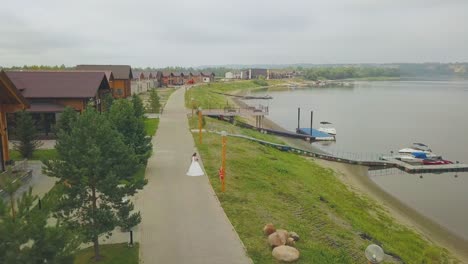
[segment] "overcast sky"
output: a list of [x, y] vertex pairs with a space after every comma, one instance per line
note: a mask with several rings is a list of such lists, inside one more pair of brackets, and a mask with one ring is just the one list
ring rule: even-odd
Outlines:
[[29, 0], [29, 1], [4, 1], [0, 10], [0, 65], [6, 66], [30, 64], [71, 65], [90, 63], [103, 64], [130, 64], [134, 66], [187, 66], [233, 64], [351, 63], [420, 62], [436, 61], [445, 62], [468, 61], [468, 0], [228, 0], [147, 0], [83, 0], [77, 1]]

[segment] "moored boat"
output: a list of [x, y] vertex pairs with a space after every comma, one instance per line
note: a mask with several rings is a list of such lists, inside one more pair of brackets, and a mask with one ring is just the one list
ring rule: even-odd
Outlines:
[[333, 136], [336, 136], [336, 129], [331, 127], [329, 127], [327, 126], [332, 124], [332, 123], [325, 121], [320, 122], [321, 125], [325, 125], [323, 127], [319, 127], [318, 130], [325, 133], [329, 134]]
[[439, 159], [425, 159], [424, 161], [423, 159], [423, 164], [426, 165], [442, 165], [453, 164], [453, 162], [447, 160]]

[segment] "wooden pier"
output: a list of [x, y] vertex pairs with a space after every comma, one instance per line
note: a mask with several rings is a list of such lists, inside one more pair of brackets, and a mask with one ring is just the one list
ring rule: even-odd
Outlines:
[[282, 151], [294, 153], [299, 155], [343, 163], [349, 164], [366, 166], [372, 169], [380, 169], [397, 168], [407, 173], [414, 174], [436, 173], [461, 172], [468, 172], [468, 165], [466, 164], [429, 165], [419, 165], [415, 166], [395, 159], [391, 157], [381, 157], [381, 160], [368, 161], [356, 160], [338, 157], [328, 154], [314, 152], [302, 149], [295, 148], [287, 145], [278, 144], [258, 139], [243, 135], [229, 134], [228, 136], [246, 139], [265, 145], [276, 148]]
[[389, 156], [382, 156], [381, 159], [393, 164], [398, 168], [408, 173], [433, 173], [456, 172], [468, 172], [468, 164], [456, 164], [434, 165], [414, 165], [398, 160], [393, 157]]

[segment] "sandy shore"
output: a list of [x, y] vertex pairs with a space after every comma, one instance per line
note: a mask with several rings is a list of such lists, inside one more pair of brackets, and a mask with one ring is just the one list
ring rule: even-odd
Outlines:
[[[336, 172], [342, 182], [346, 184], [350, 189], [360, 194], [371, 198], [388, 211], [388, 212], [397, 222], [414, 230], [427, 240], [441, 247], [446, 249], [450, 252], [463, 263], [468, 263], [468, 240], [463, 239], [437, 223], [402, 202], [397, 198], [385, 191], [368, 177], [368, 168], [364, 166], [353, 165], [316, 159], [315, 160], [318, 164], [326, 168], [330, 168]], [[309, 143], [303, 140], [280, 137], [286, 143], [294, 147], [310, 150], [318, 152], [324, 152], [319, 149], [314, 147]], [[270, 129], [285, 131], [287, 130], [265, 117], [263, 127]], [[245, 117], [250, 124], [255, 125], [255, 119], [252, 117]], [[236, 104], [242, 107], [247, 105], [239, 100], [234, 100]]]

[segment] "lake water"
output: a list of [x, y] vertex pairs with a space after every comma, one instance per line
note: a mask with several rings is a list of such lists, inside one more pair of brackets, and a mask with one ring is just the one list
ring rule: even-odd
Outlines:
[[[402, 81], [358, 82], [348, 87], [311, 88], [279, 91], [262, 91], [255, 94], [269, 94], [274, 98], [269, 102], [270, 112], [268, 118], [285, 128], [294, 131], [297, 126], [297, 107], [301, 108], [302, 127], [310, 127], [310, 111], [314, 111], [314, 127], [318, 129], [320, 120], [332, 122], [337, 131], [337, 141], [332, 143], [313, 143], [328, 152], [342, 156], [364, 159], [374, 158], [380, 154], [389, 154], [391, 150], [396, 151], [415, 142], [428, 144], [435, 153], [442, 155], [444, 159], [468, 163], [468, 81], [460, 80], [449, 80], [447, 81]], [[420, 212], [434, 220], [460, 236], [468, 239], [468, 173], [453, 173], [437, 174], [411, 175], [393, 169], [388, 173], [371, 173], [370, 177], [385, 190]]]

